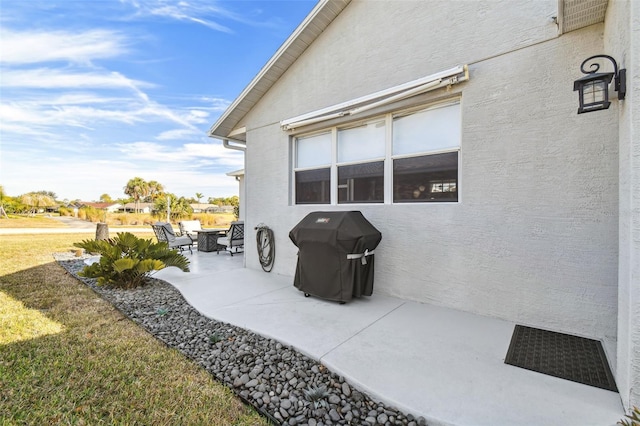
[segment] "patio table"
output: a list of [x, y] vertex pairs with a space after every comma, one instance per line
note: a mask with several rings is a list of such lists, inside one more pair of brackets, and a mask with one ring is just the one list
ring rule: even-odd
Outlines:
[[227, 229], [211, 228], [206, 229], [196, 230], [197, 234], [197, 250], [203, 252], [211, 252], [217, 250], [217, 240], [220, 234]]

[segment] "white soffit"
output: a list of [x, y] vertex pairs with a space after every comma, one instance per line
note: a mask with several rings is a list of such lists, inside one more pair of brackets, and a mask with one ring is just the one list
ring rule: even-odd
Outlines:
[[560, 30], [561, 33], [565, 33], [583, 28], [587, 26], [599, 23], [604, 22], [608, 4], [608, 0], [559, 0]]
[[462, 82], [469, 79], [468, 69], [467, 65], [463, 65], [418, 79], [368, 95], [281, 121], [282, 130], [291, 130], [316, 123], [346, 116], [351, 116], [381, 106], [433, 90]]
[[[255, 105], [272, 86], [304, 52], [311, 43], [320, 35], [352, 0], [320, 0], [310, 13], [276, 52], [249, 84], [234, 101], [210, 129], [208, 133], [210, 137], [225, 139], [235, 129], [240, 121]], [[245, 140], [246, 135], [238, 134], [234, 139]]]
[[243, 169], [239, 169], [241, 170], [238, 170], [226, 173], [227, 176], [234, 177], [244, 176], [245, 174], [245, 170]]

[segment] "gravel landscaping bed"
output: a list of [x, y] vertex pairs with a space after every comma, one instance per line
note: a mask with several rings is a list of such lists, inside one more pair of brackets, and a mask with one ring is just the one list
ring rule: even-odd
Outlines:
[[235, 326], [207, 318], [190, 306], [173, 286], [161, 280], [153, 279], [149, 285], [131, 290], [110, 289], [96, 285], [96, 280], [79, 277], [77, 273], [84, 267], [84, 259], [68, 253], [54, 254], [58, 263], [78, 279], [90, 287], [124, 314], [170, 347], [180, 350], [184, 355], [198, 363], [218, 380], [230, 388], [240, 397], [276, 424], [291, 425], [407, 425], [411, 426], [426, 425], [425, 418], [417, 418], [375, 401], [352, 387], [342, 377], [337, 375], [318, 362], [281, 343]]

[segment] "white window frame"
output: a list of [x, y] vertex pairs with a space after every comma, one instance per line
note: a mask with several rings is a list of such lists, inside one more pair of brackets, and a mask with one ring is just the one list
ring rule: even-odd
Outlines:
[[[334, 181], [334, 169], [333, 165], [335, 162], [336, 154], [335, 141], [336, 134], [334, 129], [323, 129], [323, 130], [307, 134], [299, 135], [292, 139], [292, 155], [291, 160], [294, 167], [292, 167], [291, 180], [291, 198], [290, 203], [293, 205], [322, 205], [320, 206], [332, 205], [331, 200], [333, 200], [334, 194], [334, 185], [332, 184]], [[330, 168], [330, 203], [308, 203], [296, 203], [296, 172], [301, 172], [315, 170], [325, 169]], [[300, 138], [310, 137], [324, 134], [330, 132], [332, 141], [331, 148], [331, 162], [307, 167], [297, 167], [298, 160], [297, 141]]]
[[[294, 206], [349, 206], [360, 205], [364, 206], [377, 205], [414, 205], [441, 204], [460, 204], [460, 175], [461, 153], [461, 139], [457, 146], [444, 149], [428, 150], [406, 154], [393, 155], [393, 124], [394, 118], [452, 105], [462, 105], [461, 98], [456, 98], [432, 104], [418, 106], [373, 117], [363, 120], [357, 120], [312, 132], [296, 134], [290, 137], [291, 150], [290, 183], [290, 203]], [[457, 201], [398, 202], [393, 202], [393, 162], [397, 159], [410, 158], [447, 153], [458, 152], [458, 164], [456, 182]], [[384, 178], [384, 201], [369, 203], [338, 203], [338, 167], [368, 163], [379, 162], [383, 160]], [[337, 136], [339, 130], [356, 126], [358, 122], [363, 124], [385, 120], [385, 157], [374, 157], [364, 160], [344, 162], [337, 162], [338, 155]], [[323, 203], [296, 204], [296, 188], [295, 173], [301, 171], [324, 169], [330, 167], [330, 200], [329, 204]], [[331, 164], [302, 168], [296, 168], [297, 156], [297, 139], [321, 134], [330, 132], [332, 140], [332, 151]], [[457, 124], [462, 127], [462, 116]]]

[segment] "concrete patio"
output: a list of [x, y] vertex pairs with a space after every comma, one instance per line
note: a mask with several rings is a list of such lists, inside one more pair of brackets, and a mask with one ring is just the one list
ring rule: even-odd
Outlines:
[[244, 268], [242, 255], [222, 253], [186, 252], [191, 264], [190, 274], [170, 267], [154, 275], [174, 285], [192, 306], [208, 317], [236, 325], [282, 342], [319, 361], [369, 395], [415, 416], [424, 416], [430, 425], [544, 426], [549, 425], [612, 426], [624, 416], [619, 394], [507, 365], [504, 361], [515, 323], [377, 294], [341, 305], [311, 297], [307, 298], [293, 286], [293, 278]]

